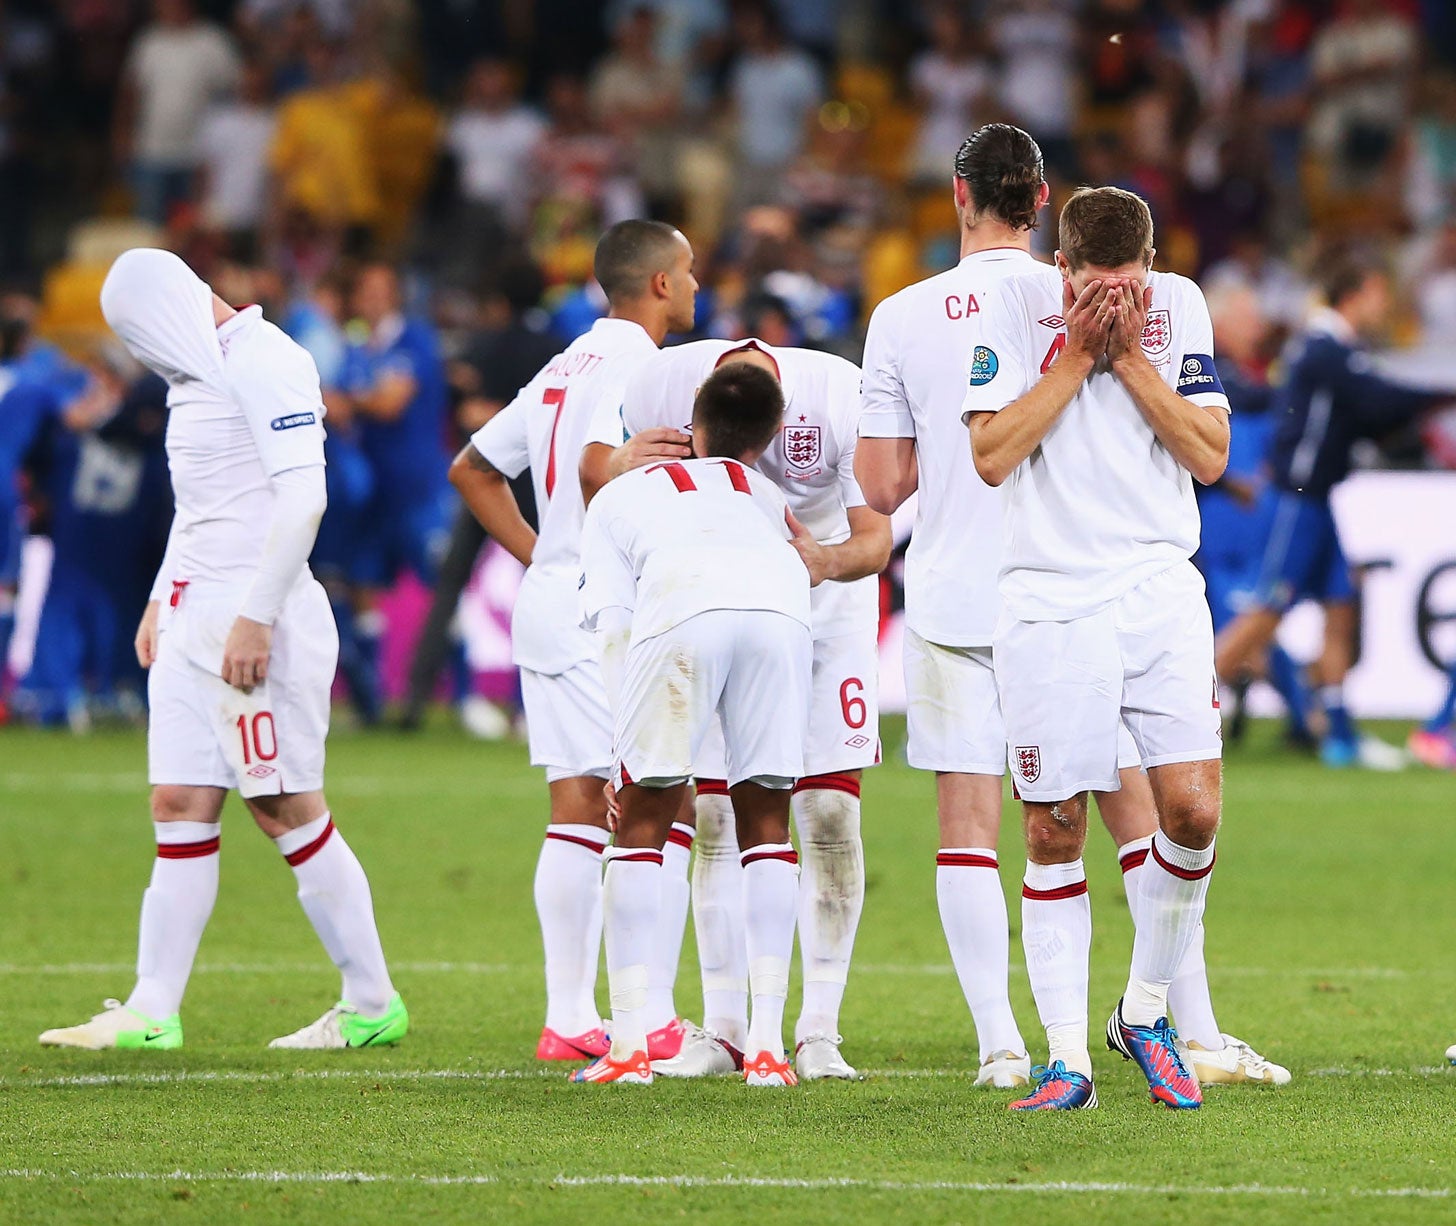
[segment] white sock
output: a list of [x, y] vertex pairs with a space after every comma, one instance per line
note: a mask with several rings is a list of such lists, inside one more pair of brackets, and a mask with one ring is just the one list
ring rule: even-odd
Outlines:
[[693, 863], [691, 895], [704, 1001], [704, 1026], [741, 1051], [746, 1046], [748, 1027], [748, 972], [744, 916], [744, 885], [734, 815], [727, 789], [706, 791], [712, 785], [700, 780], [695, 805], [697, 823], [696, 852]]
[[796, 790], [790, 803], [802, 853], [799, 889], [798, 928], [804, 979], [802, 1009], [795, 1028], [795, 1044], [816, 1033], [835, 1038], [839, 1032], [839, 1013], [846, 985], [855, 937], [863, 909], [865, 885], [864, 853], [860, 829], [859, 781], [853, 777], [821, 776], [800, 782], [803, 790]]
[[1215, 856], [1213, 843], [1204, 849], [1190, 849], [1177, 845], [1160, 830], [1153, 837], [1148, 857], [1141, 871], [1136, 927], [1130, 975], [1122, 1006], [1122, 1019], [1130, 1025], [1151, 1025], [1168, 1013], [1168, 990], [1202, 922], [1207, 890]]
[[[1211, 1051], [1221, 1050], [1225, 1045], [1213, 1010], [1204, 955], [1204, 928], [1201, 922], [1168, 990], [1168, 1007], [1181, 1038]], [[1144, 837], [1119, 847], [1118, 856], [1129, 907], [1136, 923], [1136, 910], [1139, 904], [1141, 872], [1151, 843], [1151, 837]]]
[[1048, 1034], [1049, 1050], [1048, 1064], [1061, 1059], [1069, 1070], [1092, 1076], [1091, 1059], [1087, 1041], [1088, 1025], [1088, 984], [1092, 921], [1083, 862], [1080, 858], [1069, 863], [1041, 865], [1028, 862], [1024, 879], [1022, 909], [1023, 939], [1029, 979], [1041, 1020]]
[[154, 1020], [164, 1020], [178, 1013], [202, 934], [212, 911], [218, 891], [220, 823], [177, 821], [154, 823], [157, 851], [150, 882], [143, 898], [139, 928], [136, 985], [125, 1004]]
[[1004, 891], [999, 876], [997, 854], [994, 848], [941, 848], [937, 854], [936, 888], [941, 919], [953, 963], [976, 1028], [980, 1063], [999, 1051], [1011, 1051], [1021, 1055], [1028, 1052], [1009, 1003], [1009, 921]]
[[688, 877], [695, 831], [692, 826], [674, 822], [663, 850], [663, 871], [661, 877], [661, 915], [657, 940], [649, 966], [648, 997], [645, 1009], [649, 1034], [669, 1025], [677, 1018], [674, 997], [674, 987], [679, 964], [690, 898]]
[[563, 1037], [573, 1037], [601, 1027], [601, 1018], [595, 998], [602, 934], [602, 854], [608, 838], [606, 830], [590, 825], [548, 824], [534, 879], [534, 898], [544, 946], [547, 1001], [545, 1025]]
[[781, 1060], [784, 1056], [782, 1032], [799, 889], [796, 854], [791, 844], [761, 844], [742, 851], [746, 943], [752, 1004], [745, 1054], [752, 1057], [766, 1051]]
[[342, 977], [341, 999], [367, 1017], [383, 1016], [394, 994], [377, 930], [368, 880], [356, 857], [327, 814], [273, 840], [294, 871], [298, 883], [298, 900]]
[[625, 1060], [646, 1049], [647, 1025], [645, 1011], [648, 993], [649, 965], [659, 933], [663, 855], [653, 848], [608, 848], [604, 854], [603, 905], [605, 946], [612, 1017], [612, 1059]]

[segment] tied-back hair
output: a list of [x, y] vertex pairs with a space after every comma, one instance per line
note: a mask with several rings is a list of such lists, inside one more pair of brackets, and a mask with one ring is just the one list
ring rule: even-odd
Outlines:
[[982, 126], [964, 141], [955, 158], [955, 174], [967, 183], [977, 217], [990, 216], [1017, 231], [1037, 228], [1038, 199], [1044, 179], [1043, 155], [1036, 141], [1022, 129], [1002, 122]]

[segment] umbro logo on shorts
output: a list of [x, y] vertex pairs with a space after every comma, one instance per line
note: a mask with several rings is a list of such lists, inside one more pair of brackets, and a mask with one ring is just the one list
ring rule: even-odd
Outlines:
[[253, 767], [246, 772], [251, 777], [261, 779], [266, 778], [276, 773], [275, 767], [260, 764]]
[[870, 744], [870, 738], [862, 734], [857, 734], [845, 740], [844, 744], [851, 748], [858, 749], [863, 748]]

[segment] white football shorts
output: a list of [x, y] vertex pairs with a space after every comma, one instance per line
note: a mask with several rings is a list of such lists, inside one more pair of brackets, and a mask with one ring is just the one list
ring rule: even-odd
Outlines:
[[[877, 627], [871, 626], [863, 631], [813, 640], [809, 716], [805, 739], [803, 776], [810, 777], [857, 770], [876, 765], [880, 762]], [[714, 719], [693, 766], [696, 778], [719, 780], [725, 778], [725, 751], [720, 721]]]
[[599, 663], [593, 659], [578, 663], [560, 674], [544, 674], [520, 668], [522, 695], [527, 723], [530, 760], [533, 766], [544, 767], [548, 783], [575, 777], [609, 778], [612, 760], [612, 718]]
[[310, 578], [293, 588], [274, 626], [267, 680], [246, 693], [227, 684], [220, 676], [224, 644], [237, 614], [240, 596], [210, 597], [180, 588], [175, 606], [163, 610], [157, 656], [149, 675], [148, 780], [154, 785], [212, 786], [236, 790], [244, 797], [302, 793], [322, 789], [331, 692], [338, 656], [338, 636], [330, 605], [322, 586]]
[[730, 786], [749, 780], [773, 787], [787, 787], [804, 774], [805, 727], [809, 701], [811, 648], [808, 629], [794, 619], [769, 611], [710, 610], [691, 618], [666, 633], [629, 645], [615, 735], [616, 782], [665, 786], [691, 778], [710, 729], [721, 718], [726, 758], [721, 776]]
[[1213, 631], [1201, 577], [1191, 563], [1182, 563], [1147, 580], [1098, 613], [1066, 622], [1022, 622], [1004, 615], [995, 637], [994, 662], [1013, 778], [1023, 799], [1051, 803], [1087, 790], [1116, 790], [1120, 731], [1125, 722], [1144, 768], [1222, 757], [1221, 728], [1213, 666]]

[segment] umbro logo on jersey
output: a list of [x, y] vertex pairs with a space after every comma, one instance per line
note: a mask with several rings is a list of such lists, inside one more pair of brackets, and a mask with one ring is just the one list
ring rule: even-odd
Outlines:
[[1059, 330], [1065, 326], [1065, 320], [1059, 315], [1052, 315], [1038, 320], [1039, 324], [1054, 330]]
[[313, 412], [304, 412], [276, 418], [270, 422], [271, 429], [275, 431], [281, 431], [303, 426], [315, 425], [317, 418]]

